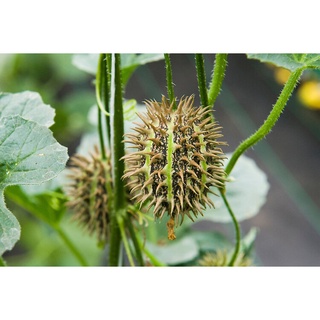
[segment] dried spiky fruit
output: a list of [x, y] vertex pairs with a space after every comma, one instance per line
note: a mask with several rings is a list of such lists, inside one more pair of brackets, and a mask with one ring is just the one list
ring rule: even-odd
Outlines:
[[79, 221], [90, 234], [96, 233], [99, 241], [103, 243], [107, 241], [108, 235], [109, 214], [108, 209], [108, 199], [107, 184], [111, 185], [111, 179], [110, 175], [111, 169], [110, 157], [107, 157], [107, 160], [102, 160], [98, 149], [95, 145], [94, 153], [93, 151], [88, 158], [81, 155], [75, 155], [72, 157], [70, 162], [71, 166], [69, 177], [71, 182], [66, 191], [70, 199], [67, 203], [67, 205], [71, 210], [75, 212], [74, 219]]
[[[227, 251], [217, 251], [216, 253], [212, 253], [210, 252], [205, 254], [202, 259], [199, 260], [198, 264], [201, 266], [227, 266], [228, 264], [229, 259]], [[252, 264], [252, 260], [247, 257], [246, 257], [241, 253], [236, 260], [234, 264], [234, 266], [251, 266]]]
[[208, 205], [214, 205], [208, 196], [211, 186], [221, 187], [224, 182], [223, 160], [224, 156], [219, 146], [225, 143], [216, 140], [221, 137], [220, 128], [212, 119], [210, 107], [193, 108], [193, 96], [180, 100], [175, 111], [164, 96], [161, 102], [151, 101], [146, 102], [147, 110], [146, 114], [137, 114], [143, 123], [137, 124], [133, 130], [137, 133], [127, 134], [125, 142], [131, 143], [138, 150], [125, 156], [126, 170], [123, 178], [129, 180], [128, 184], [135, 200], [142, 205], [149, 201], [148, 209], [154, 206], [153, 212], [156, 218], [161, 218], [166, 211], [171, 218], [167, 224], [169, 238], [174, 239], [172, 220], [177, 224], [187, 215], [193, 221], [192, 212], [195, 217]]

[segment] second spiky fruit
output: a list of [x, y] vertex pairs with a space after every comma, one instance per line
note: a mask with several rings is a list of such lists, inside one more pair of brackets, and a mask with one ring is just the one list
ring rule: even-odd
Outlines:
[[181, 216], [181, 223], [185, 214], [193, 221], [192, 212], [195, 217], [208, 205], [214, 205], [208, 196], [211, 186], [221, 187], [224, 182], [223, 153], [219, 146], [225, 143], [216, 140], [221, 137], [220, 128], [212, 118], [210, 107], [198, 108], [193, 107], [193, 96], [181, 99], [175, 110], [164, 96], [161, 102], [151, 101], [146, 102], [147, 111], [144, 115], [138, 114], [142, 122], [132, 129], [137, 133], [126, 135], [128, 139], [124, 141], [132, 144], [136, 151], [124, 157], [127, 168], [123, 178], [129, 179], [128, 184], [135, 199], [142, 204], [149, 202], [148, 208], [154, 207], [153, 211], [156, 218], [162, 218], [166, 211], [170, 217], [168, 224], [169, 234], [169, 239], [174, 239], [173, 225], [178, 223]]
[[94, 146], [94, 151], [87, 156], [77, 154], [71, 157], [70, 165], [71, 165], [69, 177], [70, 179], [70, 183], [66, 189], [66, 191], [70, 199], [67, 203], [67, 205], [71, 210], [75, 212], [74, 219], [79, 221], [88, 231], [90, 234], [95, 233], [97, 234], [99, 242], [106, 243], [108, 238], [110, 218], [109, 205], [108, 205], [110, 194], [109, 195], [107, 185], [112, 186], [112, 182], [110, 174], [111, 168], [111, 162], [109, 153], [106, 160], [103, 160], [97, 146]]

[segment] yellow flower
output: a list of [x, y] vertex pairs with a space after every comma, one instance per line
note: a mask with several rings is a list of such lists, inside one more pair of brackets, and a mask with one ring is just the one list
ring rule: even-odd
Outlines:
[[320, 109], [320, 83], [316, 81], [312, 80], [313, 81], [308, 81], [302, 84], [299, 89], [298, 92], [298, 96], [301, 102], [307, 107], [311, 109]]
[[274, 76], [276, 81], [280, 84], [285, 84], [287, 81], [291, 73], [291, 71], [287, 69], [279, 67], [277, 67], [276, 69], [275, 67]]

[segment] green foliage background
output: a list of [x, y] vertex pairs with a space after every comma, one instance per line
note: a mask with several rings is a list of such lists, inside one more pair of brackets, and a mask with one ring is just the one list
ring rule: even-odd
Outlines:
[[[0, 55], [0, 92], [8, 92], [13, 93], [27, 91], [39, 92], [45, 104], [49, 104], [56, 110], [55, 123], [51, 128], [54, 136], [62, 145], [67, 146], [69, 155], [73, 153], [83, 132], [90, 129], [90, 124], [87, 120], [88, 111], [95, 102], [94, 89], [91, 76], [79, 70], [72, 65], [72, 54], [17, 54], [15, 55]], [[65, 215], [63, 204], [64, 200], [49, 194], [54, 191], [47, 185], [47, 196], [28, 195], [18, 186], [9, 187], [5, 190], [6, 206], [14, 213], [21, 226], [21, 238], [17, 243], [13, 250], [5, 253], [3, 258], [11, 265], [39, 266], [64, 265], [76, 265], [80, 264], [63, 242], [54, 228], [59, 223], [59, 229], [66, 231], [79, 250], [86, 252], [87, 259], [90, 264], [97, 265], [101, 264], [101, 249], [97, 248], [95, 241], [84, 234], [77, 224], [71, 221], [70, 215]]]
[[[55, 123], [51, 128], [56, 139], [63, 145], [68, 146], [68, 152], [71, 156], [76, 150], [81, 140], [83, 133], [97, 130], [93, 122], [88, 121], [89, 114], [95, 104], [94, 85], [94, 77], [97, 60], [97, 55], [30, 54], [26, 55], [0, 55], [0, 92], [11, 92], [34, 91], [40, 94], [44, 102], [51, 105], [55, 110]], [[66, 200], [63, 195], [59, 181], [64, 180], [63, 173], [58, 178], [44, 185], [37, 187], [21, 187], [17, 186], [9, 187], [5, 190], [7, 205], [17, 218], [22, 227], [22, 236], [12, 251], [5, 253], [4, 257], [9, 265], [76, 265], [80, 264], [61, 240], [66, 240], [67, 235], [79, 251], [85, 254], [86, 260], [82, 264], [101, 265], [106, 255], [97, 244], [95, 239], [88, 236], [72, 221], [70, 213], [66, 212], [64, 204]], [[207, 251], [215, 252], [219, 249], [232, 250], [232, 242], [223, 235], [212, 231], [200, 233], [196, 230], [191, 229], [191, 223], [185, 223], [183, 227], [178, 228], [179, 240], [173, 243], [167, 242], [164, 223], [159, 223], [147, 229], [147, 237], [150, 241], [146, 248], [155, 255], [161, 262], [171, 265], [193, 265], [199, 257]], [[254, 165], [248, 169], [253, 176], [257, 174], [258, 185], [262, 184], [264, 190], [260, 196], [252, 196], [258, 202], [239, 202], [244, 204], [243, 210], [239, 210], [238, 220], [246, 219], [250, 215], [256, 215], [264, 202], [268, 186], [266, 179]], [[162, 59], [163, 55], [147, 55], [123, 55], [122, 62], [123, 82], [125, 85], [137, 66]], [[230, 217], [222, 204], [218, 205], [216, 211], [208, 210], [208, 218], [214, 221], [230, 222]], [[233, 192], [233, 184], [230, 189], [231, 198], [238, 202], [237, 197], [251, 196], [247, 191], [259, 189], [254, 187], [250, 188], [235, 184], [235, 188], [242, 189], [244, 193]], [[251, 248], [257, 231], [253, 229], [242, 240], [245, 247], [246, 238], [250, 239], [247, 246]], [[241, 182], [241, 176], [247, 175], [244, 166], [240, 175], [235, 173], [236, 178]], [[252, 203], [253, 209], [246, 207], [246, 203]], [[125, 123], [131, 123], [133, 119], [131, 114], [131, 119]], [[137, 105], [137, 110], [142, 107]]]
[[[80, 142], [83, 134], [90, 131], [97, 132], [94, 121], [87, 121], [96, 102], [94, 92], [95, 86], [94, 81], [98, 55], [30, 54], [28, 55], [0, 55], [0, 92], [11, 92], [34, 91], [40, 94], [44, 102], [51, 105], [56, 111], [55, 124], [51, 128], [56, 139], [63, 145], [69, 146], [69, 156], [74, 153]], [[82, 230], [71, 221], [70, 214], [65, 212], [64, 204], [66, 200], [61, 189], [61, 184], [52, 182], [44, 188], [9, 187], [5, 192], [9, 207], [23, 226], [21, 239], [12, 252], [5, 253], [5, 259], [12, 265], [77, 265], [78, 263], [62, 243], [61, 239], [68, 243], [65, 230], [79, 251], [85, 253], [87, 261], [83, 261], [83, 265], [102, 265], [105, 255], [94, 239], [84, 235]], [[171, 265], [191, 265], [206, 251], [216, 251], [220, 248], [232, 248], [232, 242], [223, 236], [214, 232], [199, 232], [191, 230], [190, 223], [186, 223], [177, 231], [181, 237], [174, 243], [161, 248], [166, 241], [163, 235], [163, 224], [158, 224], [147, 231], [148, 244], [147, 249], [159, 258], [161, 262]], [[269, 188], [267, 178], [253, 162], [242, 155], [228, 185], [227, 194], [231, 204], [236, 208], [236, 216], [239, 221], [249, 218], [257, 214], [264, 203]], [[248, 55], [248, 58], [257, 59], [293, 70], [313, 68], [319, 68], [319, 55], [274, 55]], [[137, 66], [162, 59], [162, 55], [137, 55], [130, 54], [122, 56], [122, 83], [126, 84]], [[231, 222], [227, 211], [218, 201], [215, 210], [207, 210], [203, 220], [218, 222]], [[242, 251], [249, 254], [258, 231], [253, 228], [242, 240]], [[124, 105], [126, 116], [130, 110], [141, 108], [133, 99]], [[62, 174], [55, 181], [64, 179]], [[270, 128], [258, 140], [264, 137]], [[250, 181], [245, 177], [250, 176]]]

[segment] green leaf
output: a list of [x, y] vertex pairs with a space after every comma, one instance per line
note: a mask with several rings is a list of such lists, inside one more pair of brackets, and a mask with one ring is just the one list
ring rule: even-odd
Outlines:
[[125, 85], [131, 76], [132, 74], [136, 69], [136, 68], [140, 66], [151, 62], [158, 61], [164, 59], [164, 58], [163, 54], [123, 54], [121, 55], [122, 75], [122, 81], [124, 85]]
[[252, 228], [251, 228], [249, 232], [242, 238], [241, 243], [241, 251], [243, 252], [244, 256], [248, 256], [250, 255], [254, 245], [258, 230], [258, 229], [254, 227]]
[[4, 189], [0, 187], [0, 257], [6, 250], [11, 250], [20, 237], [20, 225], [18, 221], [15, 217], [7, 208], [5, 204], [4, 197], [3, 193]]
[[[43, 223], [39, 223], [39, 220], [21, 216], [23, 226], [23, 230], [20, 241], [21, 243], [20, 247], [23, 248], [23, 252], [16, 255], [9, 255], [5, 258], [9, 266], [79, 266], [79, 262], [62, 240], [58, 233], [54, 232]], [[79, 227], [75, 221], [71, 221], [70, 217], [64, 217], [60, 223], [60, 228], [66, 231], [69, 238], [84, 254], [90, 266], [101, 266], [103, 251], [97, 246], [96, 239], [85, 232]]]
[[[5, 193], [6, 197], [13, 201], [20, 206], [35, 216], [39, 219], [47, 223], [54, 228], [54, 227], [58, 225], [64, 215], [66, 208], [65, 204], [66, 198], [63, 193], [58, 190], [52, 191], [47, 190], [40, 193], [28, 193], [24, 191], [29, 189], [22, 187], [24, 186], [11, 186], [5, 189]], [[43, 184], [38, 186], [46, 185], [46, 183]]]
[[72, 64], [77, 67], [77, 68], [90, 74], [95, 76], [97, 71], [98, 64], [99, 58], [99, 54], [74, 54], [72, 58]]
[[41, 196], [42, 194], [56, 192], [63, 189], [63, 187], [67, 185], [67, 183], [71, 181], [70, 180], [67, 176], [70, 172], [66, 169], [62, 171], [56, 176], [56, 177], [43, 183], [39, 184], [25, 185], [21, 185], [20, 187], [22, 191], [22, 192], [26, 194], [26, 196]]
[[209, 251], [213, 251], [217, 252], [219, 250], [231, 250], [233, 247], [232, 243], [222, 234], [217, 232], [207, 231], [192, 231], [194, 230], [190, 231], [189, 235], [195, 239], [201, 251], [205, 252]]
[[281, 67], [291, 70], [289, 71], [294, 71], [300, 68], [311, 68], [320, 69], [320, 54], [249, 54], [246, 56], [250, 59], [256, 59], [262, 62], [272, 63], [279, 67]]
[[67, 149], [59, 144], [54, 138], [51, 131], [47, 127], [39, 125], [38, 123], [25, 119], [19, 116], [9, 116], [0, 118], [0, 255], [7, 250], [11, 250], [14, 245], [19, 238], [20, 234], [20, 228], [16, 219], [6, 207], [3, 197], [3, 193], [5, 188], [10, 185], [27, 184], [37, 184], [51, 179], [64, 169], [68, 158]]
[[51, 179], [64, 169], [66, 162], [68, 158], [67, 153], [67, 149], [59, 144], [54, 138], [51, 131], [47, 128], [32, 121], [25, 120], [19, 116], [14, 116], [10, 117], [5, 117], [0, 119], [0, 181], [1, 185], [27, 184], [40, 183]]
[[50, 127], [54, 122], [55, 110], [48, 105], [44, 104], [41, 97], [38, 93], [29, 91], [14, 94], [10, 93], [0, 93], [0, 118], [8, 116], [20, 115], [23, 118], [27, 120], [31, 120], [47, 127]]
[[[267, 194], [269, 189], [269, 185], [266, 174], [260, 169], [253, 160], [246, 156], [242, 155], [234, 169], [233, 169], [231, 177], [232, 181], [226, 183], [226, 195], [229, 203], [238, 221], [242, 221], [251, 218], [257, 214], [258, 214], [261, 208], [266, 201]], [[203, 219], [227, 223], [232, 221], [229, 213], [225, 206], [221, 197], [210, 195], [211, 200], [215, 203], [215, 208], [208, 208], [205, 210]], [[212, 190], [218, 195], [219, 191]]]
[[152, 243], [147, 243], [147, 247], [150, 252], [155, 256], [156, 256], [158, 260], [166, 264], [173, 265], [182, 264], [180, 263], [185, 263], [194, 259], [198, 256], [199, 252], [199, 248], [196, 242], [191, 236], [186, 236], [182, 238], [172, 241], [167, 245], [156, 245]]
[[[142, 65], [152, 62], [160, 60], [164, 58], [163, 54], [121, 54], [121, 61], [122, 81], [123, 85], [125, 85], [136, 68]], [[95, 76], [97, 71], [98, 62], [99, 56], [98, 54], [77, 54], [73, 56], [72, 63], [78, 68], [90, 74]]]

